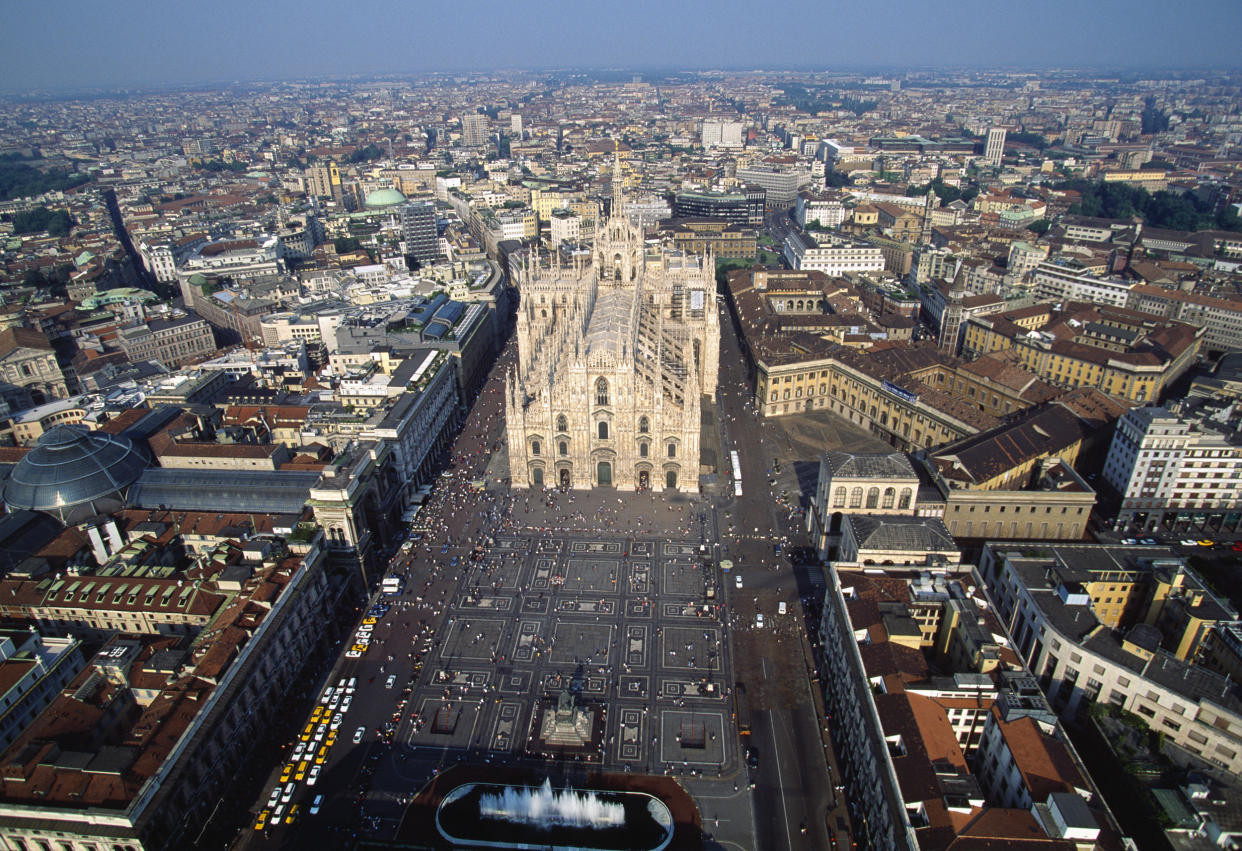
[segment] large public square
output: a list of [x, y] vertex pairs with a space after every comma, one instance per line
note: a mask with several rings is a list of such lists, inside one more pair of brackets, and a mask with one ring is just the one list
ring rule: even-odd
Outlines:
[[[444, 625], [410, 698], [410, 712], [396, 736], [401, 744], [421, 750], [468, 751], [498, 761], [552, 757], [622, 771], [720, 774], [737, 759], [729, 699], [730, 667], [726, 631], [717, 602], [719, 579], [712, 559], [699, 559], [696, 543], [578, 536], [501, 535], [463, 572], [444, 613]], [[583, 746], [549, 746], [539, 737], [544, 713], [552, 712], [565, 693], [580, 717], [589, 713], [600, 728], [583, 730]]]

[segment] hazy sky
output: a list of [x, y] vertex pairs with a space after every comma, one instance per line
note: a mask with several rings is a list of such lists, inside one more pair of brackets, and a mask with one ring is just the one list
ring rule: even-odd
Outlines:
[[485, 0], [323, 2], [319, 0], [219, 0], [195, 3], [184, 0], [4, 0], [0, 29], [0, 90], [11, 92], [70, 87], [154, 86], [193, 82], [522, 67], [829, 68], [846, 66], [1199, 67], [1238, 68], [1242, 0], [1029, 0], [890, 0], [881, 4], [857, 0], [794, 0], [758, 2], [731, 0], [628, 0], [624, 2]]

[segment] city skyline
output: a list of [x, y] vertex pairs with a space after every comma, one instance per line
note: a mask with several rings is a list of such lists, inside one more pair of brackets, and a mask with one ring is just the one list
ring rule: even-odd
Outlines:
[[898, 3], [881, 19], [862, 7], [835, 9], [801, 0], [768, 14], [738, 2], [661, 5], [644, 0], [616, 9], [586, 9], [562, 1], [496, 8], [475, 1], [432, 7], [373, 1], [345, 17], [326, 4], [249, 6], [231, 0], [214, 5], [210, 16], [185, 8], [124, 2], [103, 7], [78, 3], [18, 4], [1, 39], [4, 93], [129, 88], [154, 88], [239, 81], [528, 69], [701, 69], [948, 68], [1233, 69], [1239, 64], [1230, 37], [1242, 27], [1242, 7], [1224, 0], [1191, 0], [1173, 16], [1155, 2], [1076, 4], [1061, 0], [1040, 7], [1037, 14], [1023, 10], [999, 14], [994, 3]]

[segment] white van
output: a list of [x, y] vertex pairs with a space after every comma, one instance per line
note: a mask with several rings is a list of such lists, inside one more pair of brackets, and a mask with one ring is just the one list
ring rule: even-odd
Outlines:
[[778, 614], [783, 615], [787, 614], [787, 603], [781, 600], [778, 604]]

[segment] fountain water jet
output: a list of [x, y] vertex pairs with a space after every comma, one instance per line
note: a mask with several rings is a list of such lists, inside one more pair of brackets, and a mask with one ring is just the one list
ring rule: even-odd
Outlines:
[[553, 791], [549, 777], [540, 787], [506, 787], [498, 794], [483, 794], [478, 802], [481, 817], [537, 825], [605, 828], [620, 827], [625, 825], [624, 807], [620, 804], [601, 801], [594, 793], [583, 793], [567, 789], [559, 792]]

